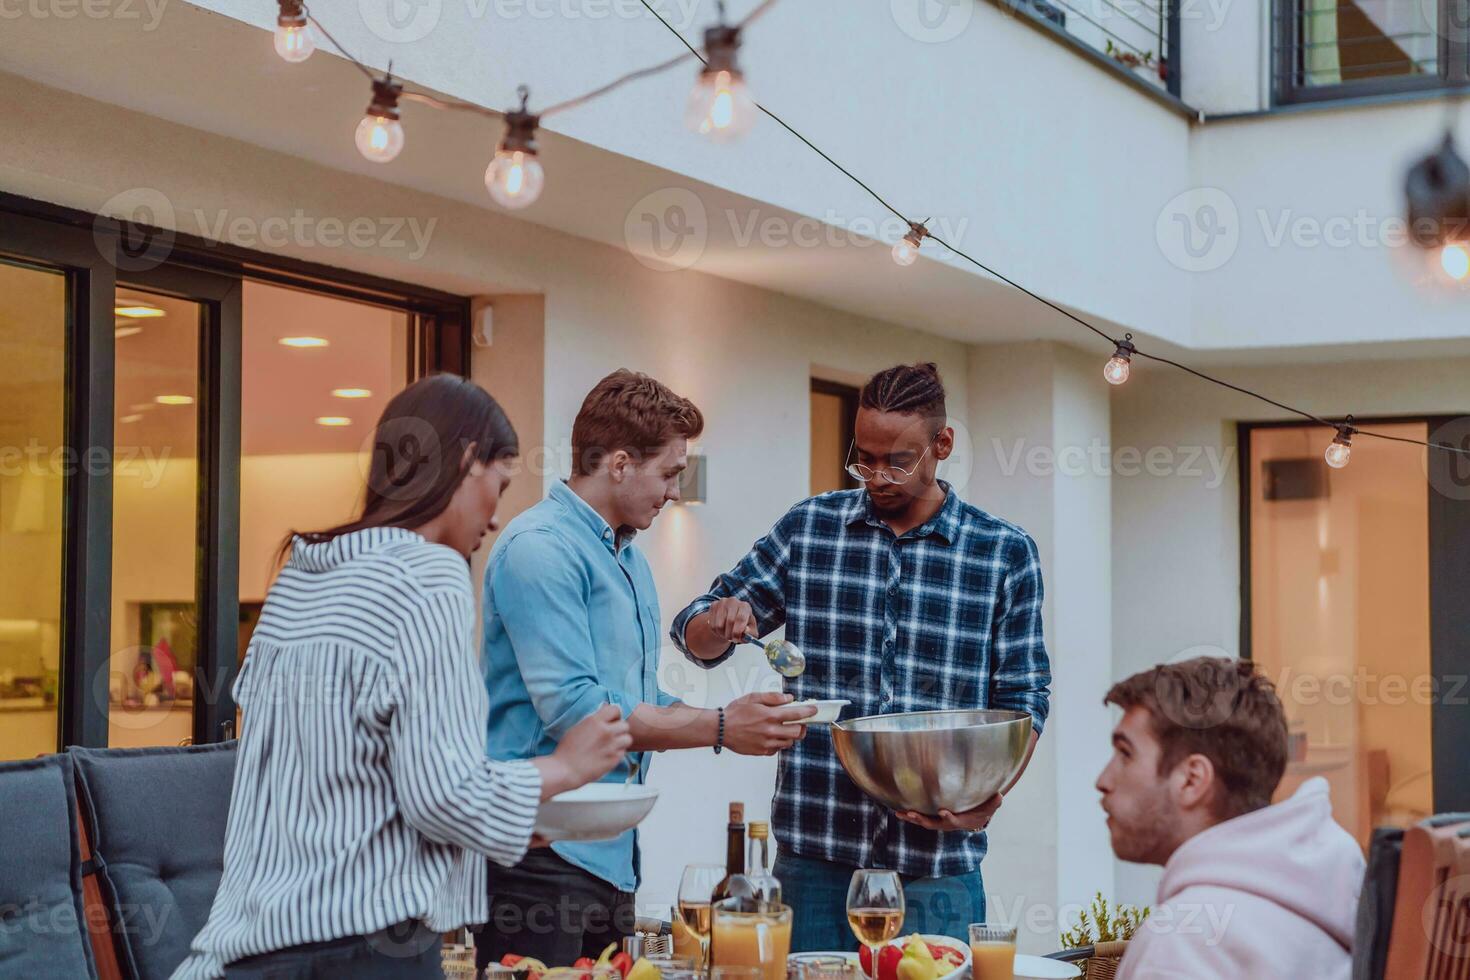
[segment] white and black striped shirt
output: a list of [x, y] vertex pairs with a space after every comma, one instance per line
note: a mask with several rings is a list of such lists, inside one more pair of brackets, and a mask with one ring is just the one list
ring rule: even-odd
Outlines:
[[528, 846], [542, 790], [539, 770], [530, 763], [495, 763], [486, 758], [487, 695], [477, 661], [472, 592], [465, 558], [404, 528], [381, 528], [352, 533], [318, 545], [299, 541], [268, 596], [234, 691], [244, 718], [225, 841], [223, 876], [207, 922], [174, 978], [218, 977], [232, 960], [302, 944], [369, 933], [415, 918], [440, 931], [488, 919], [485, 855], [505, 867], [518, 863]]

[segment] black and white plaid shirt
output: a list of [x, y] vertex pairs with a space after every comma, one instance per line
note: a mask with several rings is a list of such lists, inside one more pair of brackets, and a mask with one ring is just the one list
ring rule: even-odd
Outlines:
[[[733, 596], [751, 604], [762, 637], [782, 626], [806, 656], [806, 672], [786, 684], [797, 699], [849, 699], [844, 717], [927, 710], [1001, 707], [1031, 713], [1038, 734], [1048, 715], [1050, 671], [1042, 630], [1042, 578], [1036, 546], [1023, 530], [963, 502], [946, 484], [947, 499], [933, 519], [897, 538], [874, 514], [866, 490], [837, 491], [809, 499], [793, 507], [732, 571], [725, 574], [675, 618], [671, 634], [683, 651], [686, 625], [718, 599]], [[813, 725], [804, 740], [781, 755], [773, 809], [774, 829], [783, 851], [854, 867], [882, 867], [917, 876], [947, 876], [975, 871], [987, 851], [984, 833], [936, 833], [899, 820], [853, 785], [836, 759], [828, 729]]]

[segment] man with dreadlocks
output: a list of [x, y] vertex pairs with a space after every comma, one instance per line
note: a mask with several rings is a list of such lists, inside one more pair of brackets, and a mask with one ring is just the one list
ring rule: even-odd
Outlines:
[[[797, 698], [850, 699], [856, 716], [938, 709], [1000, 708], [1028, 712], [1034, 721], [1031, 749], [1048, 715], [1050, 671], [1042, 633], [1042, 578], [1036, 545], [1022, 529], [967, 504], [936, 472], [954, 448], [954, 431], [947, 424], [944, 387], [934, 363], [891, 367], [870, 378], [862, 393], [846, 470], [865, 487], [825, 494], [797, 503], [735, 567], [674, 618], [671, 636], [688, 657], [706, 667], [720, 663], [746, 635], [763, 636], [781, 627], [806, 655], [806, 671], [787, 687]], [[1010, 787], [969, 813], [891, 813], [862, 793], [840, 768], [827, 730], [815, 727], [781, 756], [772, 819], [781, 851], [774, 871], [794, 912], [792, 951], [845, 949], [853, 942], [841, 915], [854, 869], [885, 867], [904, 875], [908, 914], [905, 931], [964, 936], [966, 924], [986, 921], [980, 863], [986, 852], [985, 829]]]

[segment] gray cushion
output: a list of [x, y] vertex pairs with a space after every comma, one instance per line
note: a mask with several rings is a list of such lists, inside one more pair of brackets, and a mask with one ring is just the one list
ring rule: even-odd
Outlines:
[[0, 763], [0, 883], [0, 976], [34, 978], [92, 978], [96, 975], [85, 925], [71, 760], [62, 754], [22, 762]]
[[80, 803], [93, 834], [92, 845], [124, 970], [137, 978], [167, 977], [187, 955], [192, 939], [205, 923], [221, 876], [226, 822], [233, 780], [236, 742], [215, 745], [111, 750], [71, 748], [79, 779]]

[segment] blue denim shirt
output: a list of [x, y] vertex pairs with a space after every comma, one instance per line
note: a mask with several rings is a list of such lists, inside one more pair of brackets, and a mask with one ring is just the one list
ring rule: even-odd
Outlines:
[[[484, 675], [490, 699], [487, 746], [490, 757], [499, 761], [524, 760], [551, 753], [570, 728], [610, 701], [618, 704], [627, 718], [640, 703], [671, 704], [677, 700], [659, 691], [656, 677], [662, 638], [660, 614], [654, 581], [646, 559], [628, 538], [621, 539], [600, 515], [563, 482], [556, 483], [545, 500], [513, 519], [502, 533], [489, 557], [484, 590]], [[636, 832], [632, 830], [608, 841], [555, 843], [552, 849], [564, 859], [624, 891], [635, 891], [639, 881]], [[603, 779], [607, 782], [624, 782], [628, 773], [627, 761]], [[648, 770], [649, 753], [640, 755], [637, 781], [643, 782]]]

